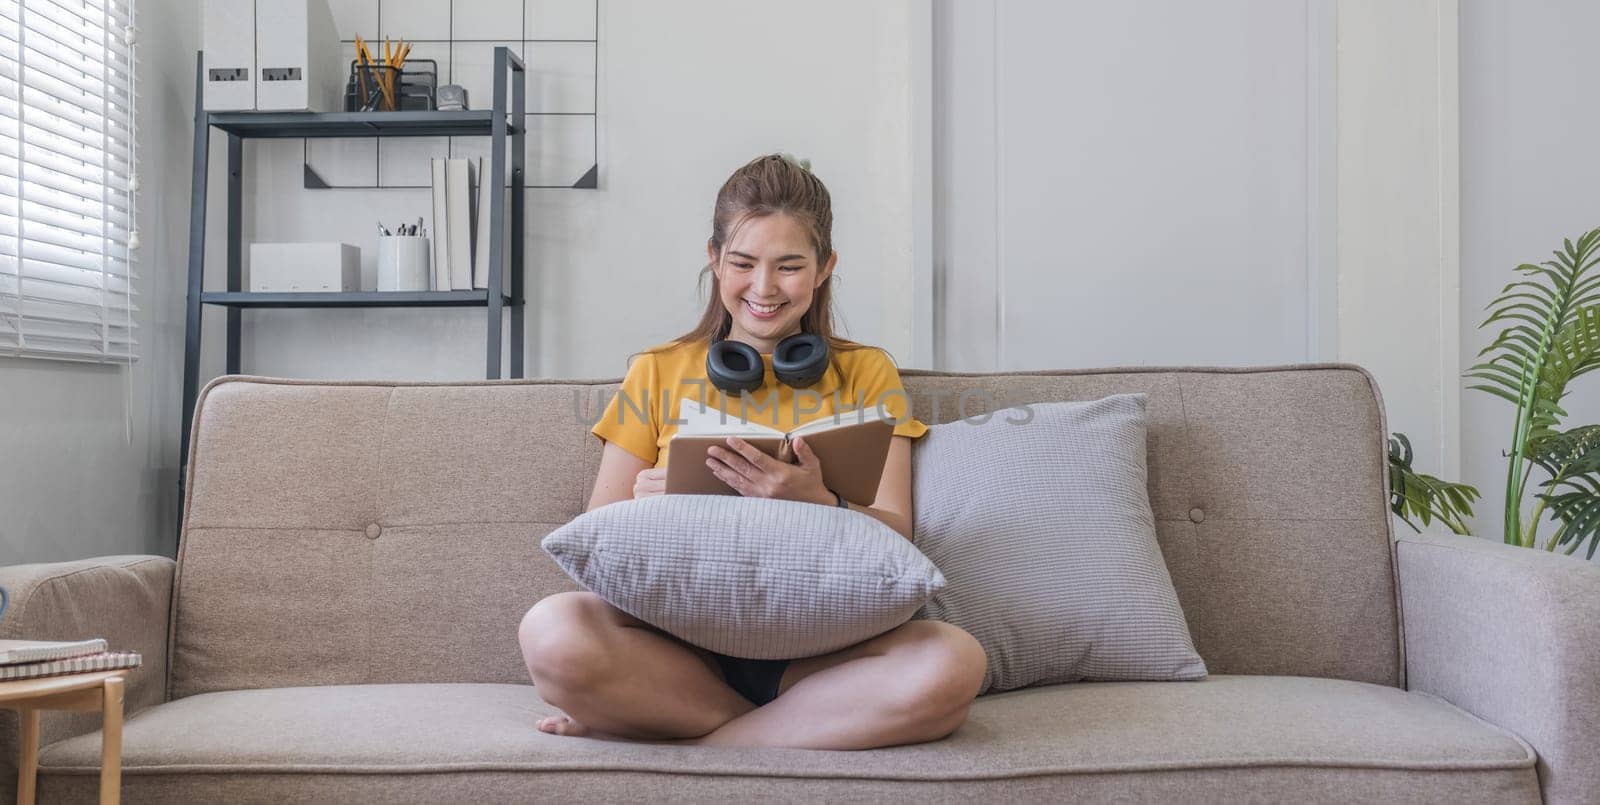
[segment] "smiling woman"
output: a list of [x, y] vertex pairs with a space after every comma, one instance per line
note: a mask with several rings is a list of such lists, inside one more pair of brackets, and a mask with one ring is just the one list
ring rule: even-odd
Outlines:
[[700, 277], [712, 276], [713, 292], [697, 326], [674, 342], [735, 338], [769, 354], [781, 335], [796, 331], [818, 334], [836, 351], [860, 346], [835, 337], [831, 295], [832, 275], [838, 259], [831, 240], [832, 219], [831, 200], [825, 186], [813, 173], [781, 154], [757, 158], [734, 173], [720, 189], [714, 209], [712, 234], [707, 243], [708, 262]]
[[[811, 299], [817, 287], [829, 280], [838, 256], [832, 253], [824, 265], [812, 271], [815, 258], [802, 253], [786, 251], [807, 238], [805, 225], [787, 214], [773, 214], [744, 220], [734, 233], [743, 249], [728, 249], [728, 260], [717, 263], [715, 245], [707, 244], [723, 303], [728, 309], [740, 311], [733, 317], [729, 338], [750, 344], [762, 352], [771, 353], [776, 343], [774, 336], [794, 329], [804, 312], [811, 308]], [[746, 244], [761, 244], [785, 253], [762, 255], [762, 247]]]
[[[540, 730], [566, 736], [598, 731], [625, 738], [678, 740], [711, 745], [763, 745], [826, 749], [859, 749], [938, 740], [962, 725], [985, 672], [985, 654], [976, 639], [956, 626], [930, 621], [911, 621], [839, 651], [791, 660], [733, 658], [686, 643], [586, 592], [556, 594], [540, 601], [524, 617], [519, 635], [529, 672], [544, 698], [568, 713], [540, 721]], [[697, 387], [704, 405], [731, 412], [718, 385], [708, 382], [706, 358], [713, 344], [739, 343], [760, 358], [762, 411], [771, 411], [775, 427], [793, 428], [803, 412], [818, 417], [861, 405], [880, 405], [898, 421], [876, 495], [870, 506], [846, 505], [911, 539], [911, 442], [928, 430], [911, 415], [899, 374], [886, 352], [835, 336], [831, 304], [832, 275], [839, 259], [831, 243], [831, 201], [826, 187], [807, 167], [782, 154], [759, 157], [734, 172], [718, 192], [702, 278], [711, 277], [712, 290], [699, 323], [686, 334], [640, 354], [592, 432], [605, 442], [589, 508], [664, 493], [666, 451], [675, 426], [670, 396]], [[801, 438], [794, 441], [798, 465], [773, 460], [741, 439], [729, 438], [727, 449], [713, 447], [707, 461], [718, 478], [741, 495], [833, 505], [843, 501], [822, 483], [821, 463]], [[792, 339], [807, 339], [827, 355], [820, 372], [788, 372], [783, 357]], [[811, 399], [804, 411], [797, 401], [802, 391]]]

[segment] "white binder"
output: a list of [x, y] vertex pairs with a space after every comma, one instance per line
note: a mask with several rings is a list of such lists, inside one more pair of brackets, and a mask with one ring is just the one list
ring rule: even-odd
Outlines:
[[256, 108], [256, 67], [255, 0], [205, 0], [202, 7], [204, 99], [203, 106], [207, 111], [228, 111], [251, 110]]
[[326, 112], [342, 110], [342, 94], [347, 71], [341, 68], [341, 49], [326, 0], [257, 0], [255, 8], [256, 109], [262, 111], [309, 111]]
[[348, 72], [326, 0], [202, 0], [203, 66], [205, 79], [204, 108], [208, 111], [340, 111], [343, 107], [343, 91]]

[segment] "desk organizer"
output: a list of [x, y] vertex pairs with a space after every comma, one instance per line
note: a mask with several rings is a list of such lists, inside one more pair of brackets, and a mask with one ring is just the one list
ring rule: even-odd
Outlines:
[[[407, 59], [403, 69], [378, 65], [363, 65], [355, 60], [351, 61], [344, 93], [344, 111], [431, 111], [437, 109], [437, 62], [430, 59]], [[379, 86], [379, 80], [391, 80], [398, 74], [398, 89], [394, 101], [396, 106], [389, 106]]]

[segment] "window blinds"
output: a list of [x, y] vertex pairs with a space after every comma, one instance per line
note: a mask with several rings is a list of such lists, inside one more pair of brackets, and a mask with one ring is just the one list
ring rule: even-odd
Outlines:
[[130, 247], [136, 247], [133, 196], [134, 160], [131, 0], [0, 0], [0, 355], [103, 362], [133, 361], [137, 355], [134, 259]]

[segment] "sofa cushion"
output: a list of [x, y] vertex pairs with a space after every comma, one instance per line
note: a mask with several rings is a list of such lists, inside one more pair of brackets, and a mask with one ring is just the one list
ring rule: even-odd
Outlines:
[[947, 575], [948, 585], [925, 607], [925, 617], [958, 625], [976, 637], [987, 653], [988, 664], [982, 690], [1008, 690], [1036, 684], [1083, 680], [1120, 681], [1196, 680], [1206, 676], [1206, 665], [1197, 654], [1158, 543], [1147, 490], [1145, 394], [1119, 394], [1092, 401], [1044, 403], [990, 417], [933, 426], [914, 449], [915, 544]]
[[[832, 801], [837, 800], [1084, 799], [1136, 802], [1205, 801], [1362, 801], [1539, 802], [1533, 754], [1522, 741], [1436, 698], [1382, 686], [1323, 678], [1215, 676], [1196, 683], [1083, 683], [1032, 688], [978, 698], [967, 721], [951, 738], [927, 744], [851, 752], [778, 749], [719, 749], [547, 735], [533, 728], [537, 718], [555, 712], [531, 686], [487, 684], [337, 686], [218, 692], [173, 701], [145, 711], [125, 725], [123, 749], [124, 801], [335, 802], [513, 802], [561, 800], [700, 801], [711, 799]], [[52, 744], [40, 753], [41, 800], [94, 800], [100, 736], [93, 734]]]
[[685, 641], [730, 656], [758, 659], [790, 659], [824, 654], [866, 640], [905, 622], [946, 582], [937, 568], [900, 534], [869, 515], [836, 507], [795, 501], [718, 495], [672, 494], [617, 502], [584, 514], [544, 538], [541, 546], [577, 581], [618, 608]]

